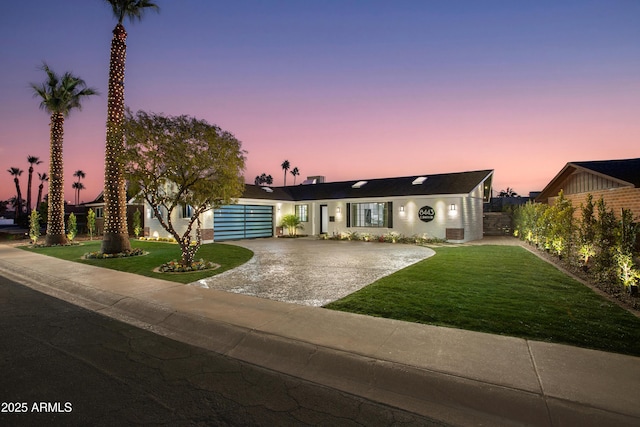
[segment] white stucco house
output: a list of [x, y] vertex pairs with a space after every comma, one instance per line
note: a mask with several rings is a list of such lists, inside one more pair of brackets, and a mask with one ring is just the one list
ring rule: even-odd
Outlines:
[[[350, 231], [380, 235], [395, 232], [408, 236], [423, 235], [460, 243], [483, 238], [483, 203], [488, 201], [491, 193], [493, 169], [466, 172], [334, 182], [324, 182], [320, 179], [307, 179], [302, 185], [279, 187], [258, 186], [247, 184], [243, 195], [233, 204], [205, 212], [201, 218], [203, 243], [246, 238], [272, 237], [278, 234], [281, 218], [286, 214], [296, 214], [302, 221], [304, 234], [315, 235], [326, 233], [330, 235]], [[167, 237], [168, 233], [161, 227], [149, 206], [145, 206], [145, 236]], [[179, 233], [181, 217], [190, 217], [189, 206], [175, 212], [173, 220]]]

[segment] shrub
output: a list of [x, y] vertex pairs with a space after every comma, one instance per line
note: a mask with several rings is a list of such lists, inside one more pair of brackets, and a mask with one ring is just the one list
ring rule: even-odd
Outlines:
[[29, 236], [33, 244], [36, 245], [37, 241], [40, 236], [40, 216], [38, 211], [34, 209], [31, 212], [29, 220]]
[[120, 258], [138, 256], [147, 254], [140, 248], [135, 248], [130, 251], [113, 254], [106, 254], [99, 251], [87, 253], [84, 256], [84, 258], [89, 259], [103, 259]]
[[281, 221], [282, 226], [287, 228], [289, 235], [294, 236], [297, 234], [297, 230], [304, 228], [298, 216], [291, 214], [284, 216]]
[[133, 229], [135, 237], [138, 238], [142, 230], [141, 223], [141, 214], [139, 209], [136, 209], [136, 210], [133, 215]]
[[640, 271], [634, 268], [633, 260], [631, 255], [622, 251], [618, 251], [618, 253], [614, 256], [617, 262], [617, 266], [618, 278], [623, 287], [628, 290], [630, 286], [636, 284], [637, 280], [640, 279]]
[[74, 213], [70, 213], [67, 224], [67, 237], [72, 243], [75, 238], [77, 234], [77, 222]]
[[606, 204], [602, 196], [596, 204], [598, 216], [595, 225], [595, 238], [596, 244], [594, 260], [594, 268], [596, 271], [599, 282], [610, 282], [616, 280], [615, 274], [616, 228], [617, 222], [614, 214], [612, 210], [607, 208]]
[[202, 259], [193, 262], [189, 265], [182, 264], [182, 261], [176, 261], [175, 259], [167, 263], [162, 264], [159, 268], [159, 272], [168, 272], [172, 273], [187, 272], [197, 271], [209, 269], [217, 267], [217, 264], [210, 262], [205, 261]]
[[96, 230], [96, 216], [94, 211], [90, 208], [87, 213], [87, 227], [90, 237], [91, 241]]

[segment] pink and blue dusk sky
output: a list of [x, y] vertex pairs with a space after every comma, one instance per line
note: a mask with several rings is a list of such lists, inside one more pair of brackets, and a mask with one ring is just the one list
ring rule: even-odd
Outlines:
[[[543, 188], [567, 162], [640, 157], [640, 0], [436, 0], [396, 1], [352, 0], [284, 0], [276, 1], [156, 0], [162, 11], [149, 13], [142, 22], [124, 22], [129, 34], [124, 100], [131, 109], [198, 117], [233, 133], [248, 151], [245, 178], [250, 183], [262, 172], [273, 175], [276, 185], [283, 184], [282, 162], [286, 159], [301, 172], [298, 183], [308, 175], [324, 175], [331, 181], [495, 169], [494, 190], [510, 187], [522, 195]], [[43, 60], [58, 74], [70, 70], [102, 93], [85, 101], [83, 111], [73, 111], [64, 124], [65, 199], [74, 200], [72, 172], [81, 168], [86, 174], [81, 200], [92, 201], [102, 190], [109, 51], [115, 20], [107, 3], [100, 0], [29, 0], [3, 3], [0, 19], [0, 168], [0, 200], [16, 195], [9, 167], [25, 169], [20, 181], [26, 198], [28, 155], [39, 156], [44, 162], [35, 171], [49, 172], [49, 119], [27, 84], [44, 81]]]

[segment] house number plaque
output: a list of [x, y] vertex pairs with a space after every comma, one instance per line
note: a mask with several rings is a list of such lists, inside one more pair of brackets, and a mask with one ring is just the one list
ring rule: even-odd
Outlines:
[[435, 212], [433, 208], [429, 206], [424, 206], [419, 209], [418, 213], [418, 217], [421, 221], [425, 222], [429, 222], [433, 220], [435, 217]]

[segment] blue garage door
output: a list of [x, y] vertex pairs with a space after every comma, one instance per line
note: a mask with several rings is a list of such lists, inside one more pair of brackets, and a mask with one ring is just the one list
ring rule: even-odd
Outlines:
[[273, 236], [273, 206], [247, 205], [226, 205], [214, 210], [214, 241], [219, 241], [250, 238], [269, 237]]

